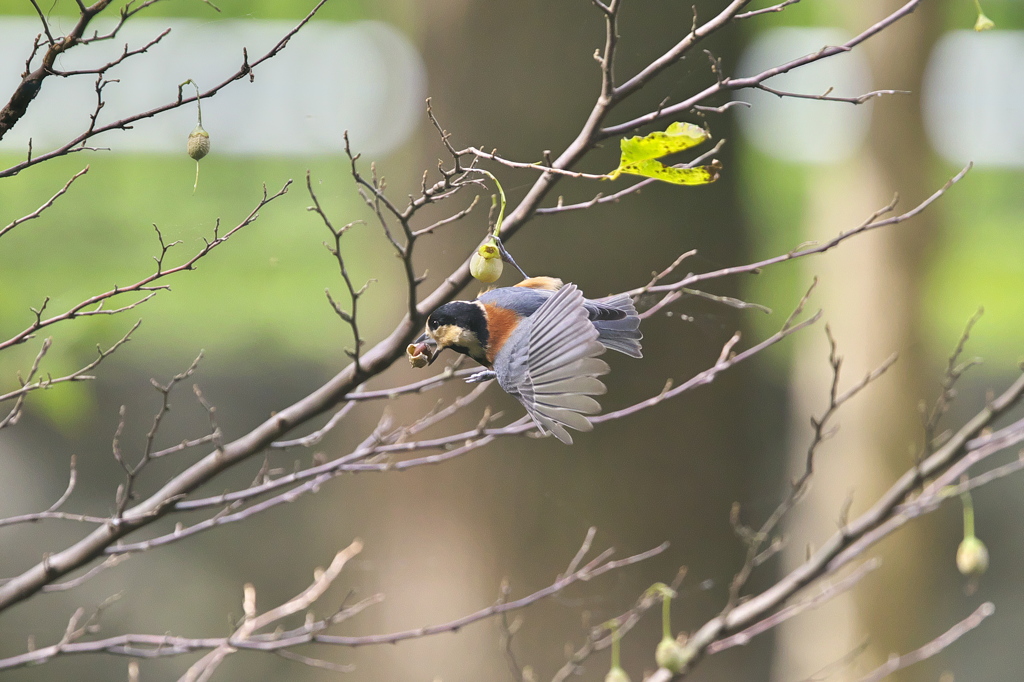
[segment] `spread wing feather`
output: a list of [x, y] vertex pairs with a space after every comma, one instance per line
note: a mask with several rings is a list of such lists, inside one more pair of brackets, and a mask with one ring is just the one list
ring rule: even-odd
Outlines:
[[592, 396], [605, 393], [605, 385], [596, 377], [608, 372], [608, 365], [595, 357], [606, 349], [598, 340], [599, 332], [591, 322], [582, 295], [573, 284], [564, 286], [541, 305], [534, 315], [523, 321], [503, 347], [494, 364], [502, 388], [519, 399], [537, 424], [544, 430], [549, 431], [567, 445], [573, 441], [564, 426], [583, 431], [590, 431], [593, 427], [585, 415], [598, 413], [600, 406]]

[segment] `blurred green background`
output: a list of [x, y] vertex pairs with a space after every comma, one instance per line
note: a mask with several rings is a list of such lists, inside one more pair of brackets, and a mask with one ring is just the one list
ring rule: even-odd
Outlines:
[[[596, 545], [632, 554], [669, 540], [672, 548], [656, 559], [576, 587], [527, 611], [513, 645], [518, 660], [548, 680], [593, 624], [625, 611], [650, 583], [690, 570], [673, 613], [675, 630], [696, 628], [719, 610], [744, 551], [727, 521], [735, 500], [749, 523], [759, 524], [779, 500], [810, 435], [806, 417], [824, 410], [827, 349], [821, 325], [674, 401], [579, 437], [571, 449], [550, 440], [506, 441], [435, 468], [342, 477], [291, 505], [130, 560], [71, 592], [38, 596], [0, 616], [0, 657], [58, 640], [73, 609], [124, 594], [104, 615], [102, 634], [167, 632], [194, 637], [226, 635], [240, 612], [242, 584], [255, 583], [261, 609], [292, 596], [355, 535], [367, 544], [316, 612], [383, 590], [388, 599], [337, 630], [349, 634], [378, 633], [445, 621], [493, 603], [506, 575], [517, 598], [547, 585], [563, 570], [591, 525], [599, 527]], [[35, 209], [87, 163], [91, 168], [51, 210], [0, 239], [0, 337], [20, 332], [47, 296], [49, 312], [151, 273], [158, 246], [153, 224], [174, 247], [167, 262], [177, 265], [221, 224], [221, 233], [243, 220], [262, 196], [294, 178], [290, 193], [263, 209], [258, 219], [136, 311], [59, 324], [44, 369], [54, 375], [76, 369], [143, 319], [132, 341], [97, 370], [98, 380], [34, 393], [21, 424], [0, 432], [0, 517], [46, 508], [64, 490], [69, 456], [77, 455], [81, 481], [66, 510], [109, 514], [120, 473], [109, 452], [119, 406], [127, 405], [126, 447], [139, 451], [159, 400], [148, 379], [165, 381], [205, 351], [195, 382], [214, 406], [226, 438], [237, 437], [342, 369], [352, 335], [330, 309], [323, 289], [345, 300], [344, 288], [304, 186], [306, 171], [335, 224], [366, 219], [343, 238], [354, 281], [374, 279], [359, 311], [370, 344], [385, 336], [404, 311], [399, 265], [357, 194], [343, 154], [220, 152], [217, 141], [254, 118], [257, 135], [284, 136], [309, 121], [264, 111], [216, 109], [217, 97], [203, 107], [213, 146], [193, 194], [194, 163], [183, 152], [195, 112], [183, 113], [179, 154], [117, 150], [141, 130], [104, 136], [109, 151], [76, 153], [0, 181], [0, 226]], [[713, 282], [708, 290], [766, 304], [776, 313], [740, 312], [691, 297], [645, 323], [644, 360], [613, 357], [604, 409], [624, 407], [708, 367], [734, 330], [750, 344], [777, 330], [815, 275], [823, 282], [810, 308], [824, 307], [847, 362], [846, 384], [897, 351], [901, 362], [841, 423], [804, 514], [786, 533], [792, 555], [773, 559], [756, 573], [750, 589], [765, 588], [811, 544], [827, 538], [848, 493], [855, 513], [870, 505], [877, 488], [911, 465], [920, 441], [918, 400], [934, 400], [950, 349], [979, 305], [986, 309], [966, 352], [986, 360], [965, 379], [946, 425], [955, 427], [1014, 377], [1024, 338], [1023, 155], [1016, 164], [980, 164], [920, 219], [865, 238], [865, 261], [844, 261], [859, 245], [750, 276]], [[556, 274], [594, 296], [641, 285], [685, 250], [699, 250], [684, 268], [709, 270], [768, 257], [857, 225], [898, 191], [905, 211], [960, 169], [925, 136], [920, 94], [930, 51], [946, 34], [974, 25], [972, 2], [926, 2], [892, 34], [865, 45], [872, 89], [897, 88], [915, 92], [866, 105], [865, 135], [846, 157], [812, 164], [767, 153], [730, 112], [705, 118], [717, 138], [726, 138], [721, 181], [702, 188], [654, 186], [616, 204], [534, 220], [509, 246], [527, 272]], [[1011, 477], [976, 493], [978, 532], [993, 554], [992, 570], [969, 596], [952, 560], [961, 534], [959, 509], [951, 504], [881, 550], [887, 561], [815, 633], [769, 634], [701, 663], [696, 680], [802, 680], [870, 639], [869, 651], [831, 669], [829, 679], [858, 679], [892, 652], [916, 648], [990, 598], [998, 608], [992, 620], [936, 658], [902, 673], [906, 680], [1005, 680], [1019, 670], [1024, 604], [1017, 567], [1024, 561], [1019, 479]], [[408, 37], [426, 71], [422, 87], [456, 146], [495, 147], [506, 157], [533, 161], [571, 141], [600, 87], [592, 51], [603, 43], [603, 20], [588, 2], [332, 2], [315, 22], [384, 21]], [[381, 648], [314, 652], [333, 661], [357, 665], [349, 680], [509, 680], [496, 625], [488, 620], [458, 633]], [[785, 26], [836, 27], [853, 36], [899, 3], [820, 0], [731, 27], [706, 44], [729, 69], [766, 32]], [[625, 2], [617, 74], [623, 79], [678, 40], [693, 19], [690, 4]], [[383, 141], [372, 159], [396, 200], [408, 195], [444, 153], [419, 104], [411, 135]], [[0, 576], [13, 575], [87, 532], [73, 523], [0, 528]], [[297, 21], [310, 2], [221, 2], [222, 15], [200, 2], [157, 3], [145, 17], [196, 18], [209, 29], [228, 19]], [[477, 208], [468, 218], [419, 243], [418, 268], [429, 271], [428, 288], [466, 258], [485, 230], [486, 209]], [[404, 423], [467, 389], [452, 386], [390, 406], [363, 405], [317, 450], [332, 458], [361, 441], [386, 408]], [[705, 56], [692, 54], [616, 114], [615, 123], [711, 83]], [[125, 675], [128, 659], [90, 655], [8, 673], [10, 680], [115, 679]], [[261, 653], [230, 656], [217, 679], [332, 679], [337, 676]], [[161, 438], [166, 445], [205, 433], [207, 418], [185, 383]], [[660, 625], [651, 613], [623, 642], [623, 663], [635, 680], [651, 666]], [[30, 366], [41, 339], [0, 354], [1, 391]], [[984, 6], [1005, 37], [1024, 27], [1020, 3], [990, 0]], [[300, 90], [327, 88], [340, 64], [324, 59], [293, 75]], [[142, 662], [142, 680], [178, 676], [195, 656]], [[524, 195], [535, 175], [491, 166], [513, 203]], [[143, 495], [199, 453], [153, 466], [139, 484]], [[212, 493], [248, 483], [263, 462], [255, 461], [207, 486]], [[605, 186], [567, 181], [556, 189], [568, 202], [588, 199]], [[598, 173], [616, 165], [614, 144], [589, 155], [580, 169]], [[15, 130], [0, 145], [3, 168], [25, 158]], [[0, 0], [0, 22], [35, 14], [28, 2]], [[269, 458], [280, 471], [309, 463], [311, 453], [287, 452]], [[519, 406], [494, 387], [483, 400], [515, 419]], [[424, 376], [398, 366], [371, 386], [398, 385]], [[3, 66], [4, 92], [11, 92], [29, 50]], [[606, 652], [587, 661], [582, 680], [604, 679]], [[131, 107], [134, 84], [126, 78], [107, 95]], [[469, 204], [463, 194], [424, 218], [435, 219]], [[822, 121], [849, 104], [813, 102]], [[75, 5], [61, 0], [43, 10], [67, 18]], [[482, 403], [456, 420], [467, 428], [478, 421]], [[698, 17], [708, 17], [724, 3], [697, 2]], [[206, 65], [222, 77], [238, 66], [233, 62]], [[228, 89], [261, 89], [260, 70], [254, 83], [238, 82]], [[841, 469], [854, 461], [876, 478]], [[60, 89], [69, 81], [49, 79], [43, 89]]]

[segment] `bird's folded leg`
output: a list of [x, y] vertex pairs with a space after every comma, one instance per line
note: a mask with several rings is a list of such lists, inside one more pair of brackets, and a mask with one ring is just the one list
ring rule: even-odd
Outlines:
[[478, 372], [471, 375], [465, 379], [465, 383], [480, 383], [491, 380], [496, 378], [496, 372], [492, 370], [485, 370]]

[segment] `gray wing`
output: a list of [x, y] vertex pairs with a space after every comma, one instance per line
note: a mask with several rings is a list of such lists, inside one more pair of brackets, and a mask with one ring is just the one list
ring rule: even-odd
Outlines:
[[519, 399], [535, 422], [545, 431], [549, 431], [565, 444], [572, 444], [572, 439], [564, 427], [589, 432], [593, 427], [585, 415], [598, 413], [600, 405], [590, 396], [604, 394], [605, 386], [597, 377], [609, 371], [608, 364], [596, 357], [606, 350], [598, 340], [598, 331], [590, 321], [582, 295], [574, 285], [568, 284], [547, 299], [533, 316], [522, 322], [503, 347], [495, 359], [494, 366], [498, 381], [504, 390]]

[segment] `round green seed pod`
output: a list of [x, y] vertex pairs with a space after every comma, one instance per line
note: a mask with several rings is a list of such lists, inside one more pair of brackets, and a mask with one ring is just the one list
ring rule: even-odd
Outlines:
[[964, 538], [957, 550], [956, 561], [958, 569], [963, 575], [972, 577], [979, 576], [987, 570], [989, 563], [989, 554], [987, 548], [981, 540], [973, 536]]
[[618, 666], [616, 666], [611, 668], [606, 675], [604, 682], [631, 682], [630, 678], [624, 669]]
[[210, 138], [209, 134], [201, 125], [197, 125], [189, 135], [187, 142], [187, 151], [189, 156], [193, 159], [197, 161], [205, 157], [210, 152]]
[[659, 666], [668, 670], [676, 674], [680, 674], [691, 660], [691, 655], [683, 644], [676, 640], [669, 637], [664, 637], [656, 648], [655, 657], [656, 662]]
[[484, 283], [493, 283], [501, 276], [503, 268], [503, 263], [498, 249], [495, 245], [487, 243], [481, 246], [473, 255], [470, 262], [470, 270], [473, 277]]
[[994, 22], [983, 13], [979, 12], [974, 27], [975, 32], [980, 32], [994, 29], [996, 26]]

